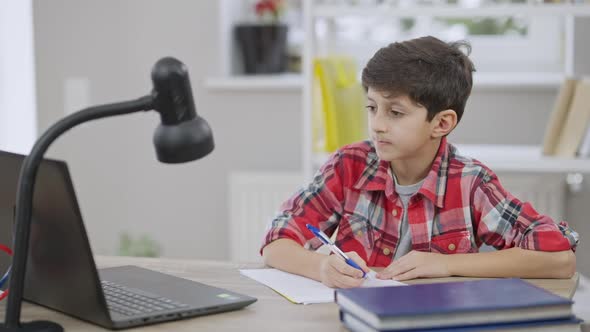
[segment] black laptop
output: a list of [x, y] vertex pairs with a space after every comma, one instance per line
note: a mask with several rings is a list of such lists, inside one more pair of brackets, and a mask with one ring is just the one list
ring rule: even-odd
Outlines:
[[[40, 167], [35, 186], [33, 213], [24, 294], [26, 300], [110, 329], [119, 329], [184, 318], [228, 311], [242, 308], [256, 301], [255, 298], [134, 266], [126, 266], [96, 270], [95, 264], [66, 162], [45, 159]], [[8, 241], [13, 228], [17, 180], [24, 156], [0, 151], [0, 232], [4, 241]]]

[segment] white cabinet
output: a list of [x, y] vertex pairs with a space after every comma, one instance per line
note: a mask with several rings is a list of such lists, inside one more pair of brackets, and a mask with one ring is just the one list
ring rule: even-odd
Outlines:
[[[552, 22], [558, 22], [559, 31], [549, 30], [560, 37], [561, 42], [556, 42], [551, 51], [557, 55], [557, 63], [553, 66], [547, 66], [526, 71], [511, 70], [504, 72], [491, 70], [475, 72], [474, 77], [474, 90], [489, 88], [498, 88], [507, 89], [527, 87], [536, 89], [541, 88], [557, 89], [564, 77], [573, 75], [590, 74], [590, 54], [587, 44], [587, 36], [590, 31], [590, 3], [574, 4], [569, 3], [557, 4], [548, 4], [531, 1], [524, 3], [503, 3], [471, 8], [463, 8], [456, 5], [441, 5], [399, 6], [413, 2], [399, 0], [395, 1], [374, 1], [304, 0], [304, 19], [305, 41], [303, 53], [303, 102], [302, 117], [303, 129], [302, 166], [304, 175], [307, 180], [326, 158], [326, 154], [313, 154], [312, 149], [312, 59], [317, 56], [326, 54], [326, 44], [334, 42], [327, 37], [319, 41], [318, 34], [322, 34], [331, 27], [333, 21], [344, 17], [369, 18], [376, 22], [380, 18], [418, 17], [461, 18], [486, 17], [504, 17], [518, 15], [533, 22], [538, 22], [540, 17]], [[565, 173], [575, 172], [590, 173], [590, 160], [552, 158], [542, 156], [540, 146], [490, 145], [462, 145], [462, 150], [484, 162], [494, 170], [510, 172]], [[531, 35], [537, 34], [530, 43], [543, 43], [543, 35], [536, 31], [529, 31]], [[531, 48], [526, 45], [522, 50], [514, 50], [514, 57]], [[525, 56], [543, 58], [543, 54]], [[536, 29], [534, 24], [529, 24], [531, 30]], [[524, 44], [517, 40], [514, 45]]]

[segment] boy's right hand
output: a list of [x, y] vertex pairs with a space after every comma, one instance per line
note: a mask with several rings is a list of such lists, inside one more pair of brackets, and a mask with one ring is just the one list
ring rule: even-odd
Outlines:
[[[320, 267], [320, 274], [321, 282], [327, 286], [333, 288], [346, 288], [359, 287], [363, 282], [363, 272], [347, 264], [342, 258], [337, 255], [327, 255], [322, 261]], [[363, 259], [355, 252], [346, 252], [347, 256], [353, 260], [366, 272], [370, 271]]]

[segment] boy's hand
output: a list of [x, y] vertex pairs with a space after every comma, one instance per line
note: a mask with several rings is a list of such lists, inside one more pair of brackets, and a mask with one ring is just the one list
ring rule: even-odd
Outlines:
[[437, 253], [414, 251], [412, 251], [392, 263], [386, 268], [375, 275], [380, 279], [391, 279], [399, 281], [407, 280], [422, 277], [430, 278], [435, 277], [448, 277], [450, 274], [448, 267], [446, 255]]
[[[333, 288], [346, 288], [359, 287], [363, 282], [363, 272], [347, 264], [342, 258], [337, 255], [327, 255], [322, 261], [320, 267], [320, 274], [321, 282], [327, 286]], [[370, 271], [363, 259], [355, 252], [347, 252], [346, 254], [362, 268], [366, 272]]]

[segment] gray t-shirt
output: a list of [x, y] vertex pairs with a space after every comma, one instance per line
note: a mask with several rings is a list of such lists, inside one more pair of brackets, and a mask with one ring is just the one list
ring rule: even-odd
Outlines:
[[399, 196], [402, 202], [403, 208], [403, 214], [401, 219], [400, 232], [400, 237], [398, 245], [395, 252], [394, 259], [395, 260], [401, 257], [411, 251], [411, 247], [412, 243], [411, 238], [411, 231], [410, 229], [407, 215], [408, 203], [411, 197], [418, 192], [422, 185], [424, 181], [424, 179], [419, 182], [415, 184], [402, 186], [398, 184], [397, 178], [393, 174], [393, 178], [395, 182], [395, 190]]

